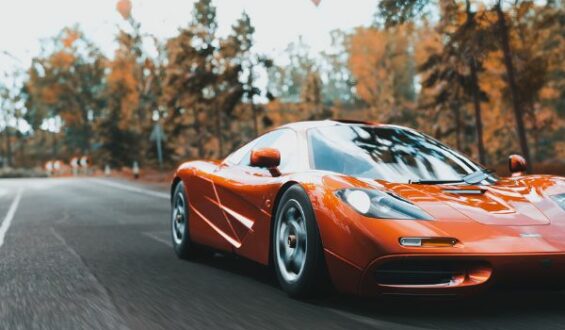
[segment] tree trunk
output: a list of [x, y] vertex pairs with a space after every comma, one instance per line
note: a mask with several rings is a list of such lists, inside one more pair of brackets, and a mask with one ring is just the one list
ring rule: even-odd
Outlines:
[[20, 133], [19, 142], [19, 152], [20, 156], [18, 160], [18, 166], [23, 167], [23, 166], [27, 166], [27, 161], [25, 153], [25, 140], [23, 136], [24, 135]]
[[52, 132], [52, 157], [54, 160], [57, 156], [57, 151], [58, 153], [57, 146], [57, 134], [56, 132]]
[[5, 151], [6, 149], [5, 155], [4, 167], [8, 167], [11, 165], [12, 161], [11, 143], [10, 139], [9, 128], [6, 120], [6, 124], [4, 132], [5, 146]]
[[220, 106], [216, 106], [216, 133], [218, 141], [219, 147], [219, 158], [223, 158], [223, 143], [221, 122], [221, 116], [222, 112]]
[[19, 167], [21, 167], [25, 166], [24, 142], [24, 137], [23, 133], [19, 130], [21, 118], [22, 117], [18, 115], [17, 119], [16, 120], [16, 127], [18, 128], [16, 132], [17, 139], [19, 147], [19, 156], [17, 159], [17, 163]]
[[204, 156], [205, 151], [203, 143], [203, 137], [201, 133], [201, 126], [200, 121], [198, 118], [198, 112], [192, 106], [193, 118], [193, 126], [198, 140], [197, 145], [198, 154], [199, 158], [205, 158], [205, 154]]
[[458, 150], [462, 150], [461, 135], [461, 111], [459, 102], [456, 102], [456, 103], [453, 108], [454, 115], [455, 119], [455, 128], [456, 142], [456, 146]]
[[248, 84], [247, 88], [249, 92], [248, 96], [251, 107], [252, 108], [253, 124], [255, 136], [258, 136], [258, 126], [257, 109], [254, 102], [253, 86], [254, 82], [253, 69], [253, 65], [250, 65], [249, 68]]
[[92, 136], [91, 124], [88, 118], [88, 112], [86, 112], [83, 119], [84, 121], [83, 129], [84, 131], [84, 139], [82, 145], [82, 149], [83, 154], [89, 155], [90, 154], [91, 144], [91, 134]]
[[258, 118], [256, 105], [254, 104], [253, 100], [251, 100], [251, 104], [253, 115], [253, 121], [255, 137], [257, 137], [259, 133], [258, 130]]
[[[477, 140], [479, 159], [480, 163], [484, 165], [486, 164], [486, 154], [484, 146], [483, 127], [480, 94], [480, 89], [478, 81], [478, 71], [476, 58], [474, 53], [472, 52], [469, 59], [470, 76], [471, 82], [472, 97], [475, 116], [475, 124]], [[475, 27], [474, 14], [471, 10], [471, 4], [469, 0], [466, 0], [466, 6], [467, 26], [473, 30], [476, 35]]]
[[517, 128], [517, 133], [522, 153], [527, 162], [528, 170], [531, 174], [532, 166], [523, 117], [523, 111], [521, 103], [519, 99], [518, 89], [516, 81], [509, 38], [509, 30], [504, 13], [502, 9], [500, 0], [499, 0], [494, 8], [498, 17], [498, 25], [501, 43], [506, 70], [508, 83], [512, 101], [514, 114]]
[[478, 150], [479, 156], [479, 160], [481, 164], [486, 165], [486, 154], [484, 146], [483, 131], [483, 126], [480, 100], [477, 69], [477, 66], [475, 58], [471, 58], [469, 62], [471, 74], [471, 82], [472, 94], [475, 116], [475, 122], [477, 138]]

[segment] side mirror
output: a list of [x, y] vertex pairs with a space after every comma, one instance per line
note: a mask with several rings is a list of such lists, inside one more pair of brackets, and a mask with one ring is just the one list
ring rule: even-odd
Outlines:
[[280, 164], [280, 153], [277, 149], [269, 148], [264, 148], [262, 149], [252, 150], [250, 158], [250, 166], [256, 167], [267, 168], [273, 176], [280, 176], [280, 172], [277, 168]]
[[509, 169], [512, 176], [519, 176], [524, 174], [527, 170], [527, 163], [525, 159], [522, 156], [514, 154], [509, 157]]

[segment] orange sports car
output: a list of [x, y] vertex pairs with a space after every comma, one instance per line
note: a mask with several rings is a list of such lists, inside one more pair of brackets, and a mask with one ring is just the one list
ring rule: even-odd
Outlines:
[[191, 258], [210, 248], [233, 253], [265, 265], [273, 265], [282, 288], [293, 297], [311, 294], [327, 276], [340, 292], [362, 295], [392, 294], [456, 295], [470, 293], [496, 284], [521, 286], [558, 285], [565, 283], [565, 178], [546, 175], [525, 175], [526, 164], [523, 158], [515, 155], [510, 157], [511, 177], [500, 178], [462, 154], [410, 128], [361, 122], [327, 120], [294, 123], [272, 130], [235, 151], [222, 161], [193, 161], [182, 164], [177, 171], [171, 187], [171, 233], [175, 252], [182, 258]]

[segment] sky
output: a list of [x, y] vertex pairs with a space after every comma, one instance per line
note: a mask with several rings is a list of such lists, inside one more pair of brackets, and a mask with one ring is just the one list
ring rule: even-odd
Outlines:
[[[329, 32], [335, 29], [351, 29], [357, 26], [370, 24], [378, 0], [322, 0], [319, 6], [315, 6], [312, 0], [215, 0], [220, 35], [225, 35], [230, 32], [231, 26], [244, 10], [249, 14], [256, 29], [255, 40], [255, 50], [284, 61], [283, 51], [290, 42], [295, 41], [301, 36], [315, 54], [330, 47]], [[24, 69], [28, 67], [32, 57], [40, 53], [40, 40], [55, 36], [64, 26], [71, 26], [78, 23], [87, 36], [97, 44], [107, 56], [112, 56], [116, 45], [114, 40], [117, 30], [126, 23], [115, 9], [117, 0], [0, 0], [0, 76], [16, 68]], [[194, 0], [132, 0], [134, 17], [141, 22], [143, 32], [162, 38], [174, 36], [179, 28], [187, 25], [191, 15]]]

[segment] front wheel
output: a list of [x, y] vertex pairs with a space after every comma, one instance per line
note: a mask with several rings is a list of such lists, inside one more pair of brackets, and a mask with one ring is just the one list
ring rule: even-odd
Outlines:
[[189, 224], [188, 201], [185, 191], [184, 184], [181, 182], [177, 184], [175, 189], [172, 202], [171, 217], [171, 236], [174, 250], [178, 257], [184, 259], [189, 259], [195, 255], [195, 247], [190, 240], [189, 231]]
[[321, 278], [324, 274], [324, 265], [323, 250], [318, 228], [310, 201], [306, 193], [299, 185], [294, 185], [284, 192], [276, 211], [273, 238], [274, 267], [281, 287], [292, 297], [306, 297], [311, 295], [320, 288]]

